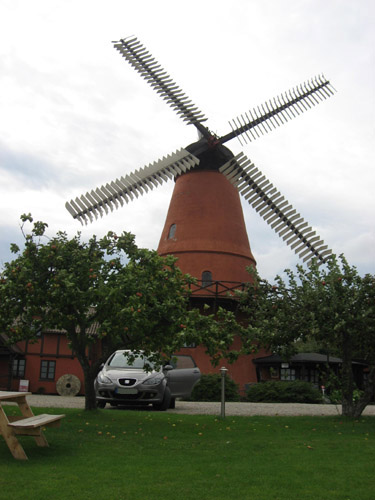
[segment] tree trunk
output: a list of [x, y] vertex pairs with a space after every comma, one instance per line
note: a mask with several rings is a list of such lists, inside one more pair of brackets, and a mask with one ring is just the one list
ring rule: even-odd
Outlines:
[[76, 355], [81, 365], [83, 372], [84, 376], [85, 394], [85, 410], [93, 410], [97, 408], [96, 401], [94, 385], [95, 378], [98, 370], [90, 364], [89, 360], [85, 352], [83, 354], [76, 351]]
[[101, 363], [103, 362], [103, 358], [100, 358], [95, 361], [91, 363], [86, 359], [80, 361], [84, 373], [85, 389], [85, 410], [93, 410], [97, 408], [96, 398], [94, 385], [95, 379], [97, 375], [100, 368]]
[[367, 384], [364, 390], [364, 394], [363, 394], [355, 405], [353, 417], [359, 418], [366, 407], [372, 400], [375, 394], [375, 366], [371, 366], [369, 374]]
[[[72, 342], [73, 350], [82, 368], [84, 376], [85, 394], [85, 410], [95, 410], [97, 406], [94, 386], [94, 382], [101, 365], [116, 348], [110, 344], [102, 346], [102, 352], [92, 353], [94, 359], [90, 359], [85, 340], [76, 335], [74, 331], [74, 336], [72, 333], [70, 336]], [[81, 326], [81, 331], [85, 331], [84, 326]]]
[[85, 366], [84, 370], [85, 392], [85, 410], [94, 410], [97, 408], [94, 385], [95, 377], [90, 366]]
[[353, 417], [354, 415], [353, 390], [354, 387], [353, 382], [352, 359], [352, 352], [350, 336], [347, 332], [342, 332], [342, 381], [341, 385], [342, 393], [342, 415], [345, 416]]

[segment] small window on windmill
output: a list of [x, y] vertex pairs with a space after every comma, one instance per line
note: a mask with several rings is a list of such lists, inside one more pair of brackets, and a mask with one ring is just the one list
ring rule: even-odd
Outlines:
[[202, 274], [202, 287], [206, 287], [212, 285], [212, 275], [211, 271], [204, 271]]
[[172, 224], [169, 229], [168, 238], [169, 239], [173, 239], [175, 237], [176, 229], [176, 224]]

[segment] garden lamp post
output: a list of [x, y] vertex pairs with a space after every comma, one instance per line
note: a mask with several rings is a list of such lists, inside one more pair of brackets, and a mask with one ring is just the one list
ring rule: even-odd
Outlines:
[[225, 380], [228, 369], [224, 367], [222, 367], [220, 368], [221, 378], [221, 418], [225, 419]]

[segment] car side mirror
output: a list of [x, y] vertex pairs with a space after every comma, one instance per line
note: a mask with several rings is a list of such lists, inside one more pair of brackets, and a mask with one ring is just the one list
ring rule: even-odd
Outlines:
[[172, 365], [168, 364], [163, 367], [163, 371], [169, 371], [174, 369], [174, 367]]

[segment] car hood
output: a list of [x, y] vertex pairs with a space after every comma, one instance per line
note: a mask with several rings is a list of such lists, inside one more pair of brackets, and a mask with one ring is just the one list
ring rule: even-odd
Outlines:
[[122, 378], [134, 378], [139, 381], [144, 380], [160, 372], [154, 371], [150, 372], [146, 372], [142, 369], [126, 369], [106, 367], [102, 370], [103, 374], [113, 380], [116, 380]]

